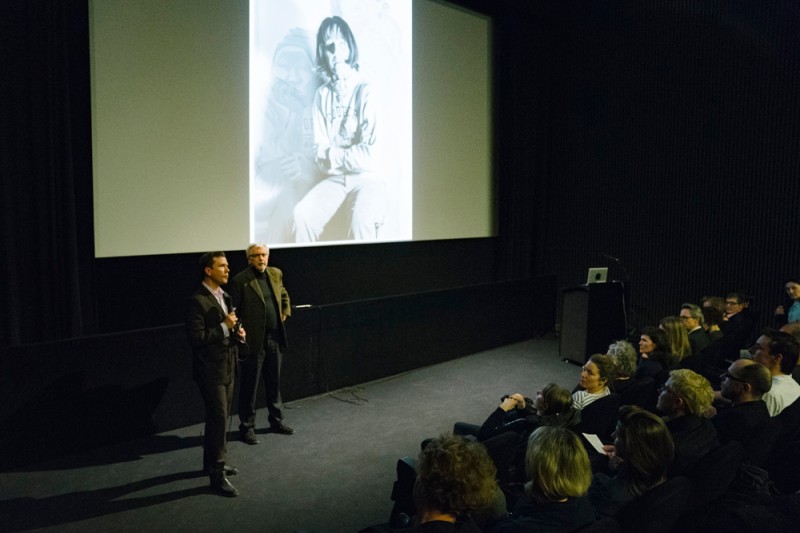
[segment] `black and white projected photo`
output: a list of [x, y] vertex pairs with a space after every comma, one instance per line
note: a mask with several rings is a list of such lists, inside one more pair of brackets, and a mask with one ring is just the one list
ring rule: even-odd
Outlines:
[[301, 245], [314, 242], [379, 241], [407, 240], [412, 238], [412, 3], [406, 0], [250, 0], [250, 196], [251, 240], [279, 245]]

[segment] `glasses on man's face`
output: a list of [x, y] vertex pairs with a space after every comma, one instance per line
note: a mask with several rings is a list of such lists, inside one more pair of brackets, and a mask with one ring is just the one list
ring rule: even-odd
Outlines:
[[690, 316], [679, 316], [679, 319], [684, 321], [688, 321], [689, 320], [693, 318]]
[[269, 255], [269, 253], [254, 253], [249, 255], [250, 258], [264, 257], [268, 257]]
[[740, 302], [734, 301], [725, 301], [725, 305], [728, 306], [732, 306], [741, 305]]
[[733, 376], [730, 372], [727, 371], [722, 374], [721, 375], [721, 379], [725, 379], [726, 378], [742, 383], [746, 383], [746, 381], [736, 377], [737, 376]]

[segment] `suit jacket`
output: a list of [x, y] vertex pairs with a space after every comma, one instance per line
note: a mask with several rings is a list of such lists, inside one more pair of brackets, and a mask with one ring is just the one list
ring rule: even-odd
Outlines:
[[[188, 338], [193, 351], [193, 376], [196, 381], [208, 384], [219, 385], [231, 383], [234, 376], [237, 353], [237, 343], [230, 337], [226, 338], [221, 324], [227, 315], [214, 296], [205, 286], [201, 285], [197, 291], [192, 295], [188, 302], [185, 320], [185, 326]], [[233, 304], [231, 298], [228, 294], [224, 294], [225, 303], [230, 310]]]
[[688, 339], [691, 345], [692, 355], [697, 355], [711, 343], [711, 340], [707, 332], [701, 328], [700, 328], [688, 333]]
[[252, 354], [259, 354], [263, 348], [265, 340], [266, 306], [270, 297], [278, 315], [278, 324], [274, 334], [279, 344], [284, 347], [288, 347], [286, 332], [281, 315], [291, 316], [290, 300], [282, 281], [282, 271], [273, 267], [267, 267], [267, 280], [271, 288], [272, 295], [264, 295], [259, 284], [252, 267], [248, 267], [234, 277], [229, 286], [237, 315], [242, 322], [247, 335], [247, 353]]

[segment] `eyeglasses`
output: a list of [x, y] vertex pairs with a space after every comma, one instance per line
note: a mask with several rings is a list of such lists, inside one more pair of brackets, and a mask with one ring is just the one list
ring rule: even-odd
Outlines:
[[688, 316], [679, 316], [679, 319], [682, 320], [689, 320], [693, 318], [694, 317]]
[[269, 253], [253, 253], [255, 254], [251, 254], [247, 257], [251, 258], [262, 257], [268, 257], [269, 255]]
[[721, 379], [723, 379], [727, 378], [741, 383], [747, 383], [746, 381], [736, 377], [731, 374], [729, 374], [731, 373], [727, 371], [722, 374], [721, 375]]
[[741, 305], [741, 303], [736, 301], [725, 301], [725, 305]]

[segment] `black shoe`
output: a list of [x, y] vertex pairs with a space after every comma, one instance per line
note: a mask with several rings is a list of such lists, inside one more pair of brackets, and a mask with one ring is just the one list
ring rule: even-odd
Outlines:
[[281, 422], [278, 423], [271, 426], [271, 432], [284, 435], [290, 435], [294, 434], [294, 430], [290, 427], [286, 425]]
[[251, 428], [243, 432], [240, 431], [240, 440], [245, 443], [249, 445], [255, 445], [259, 444], [259, 440], [256, 437], [254, 429]]
[[239, 491], [227, 480], [224, 473], [216, 473], [211, 475], [210, 476], [210, 486], [214, 492], [220, 495], [228, 497], [236, 497], [239, 495]]
[[222, 468], [226, 476], [233, 476], [238, 474], [239, 473], [239, 469], [233, 466], [226, 465]]

